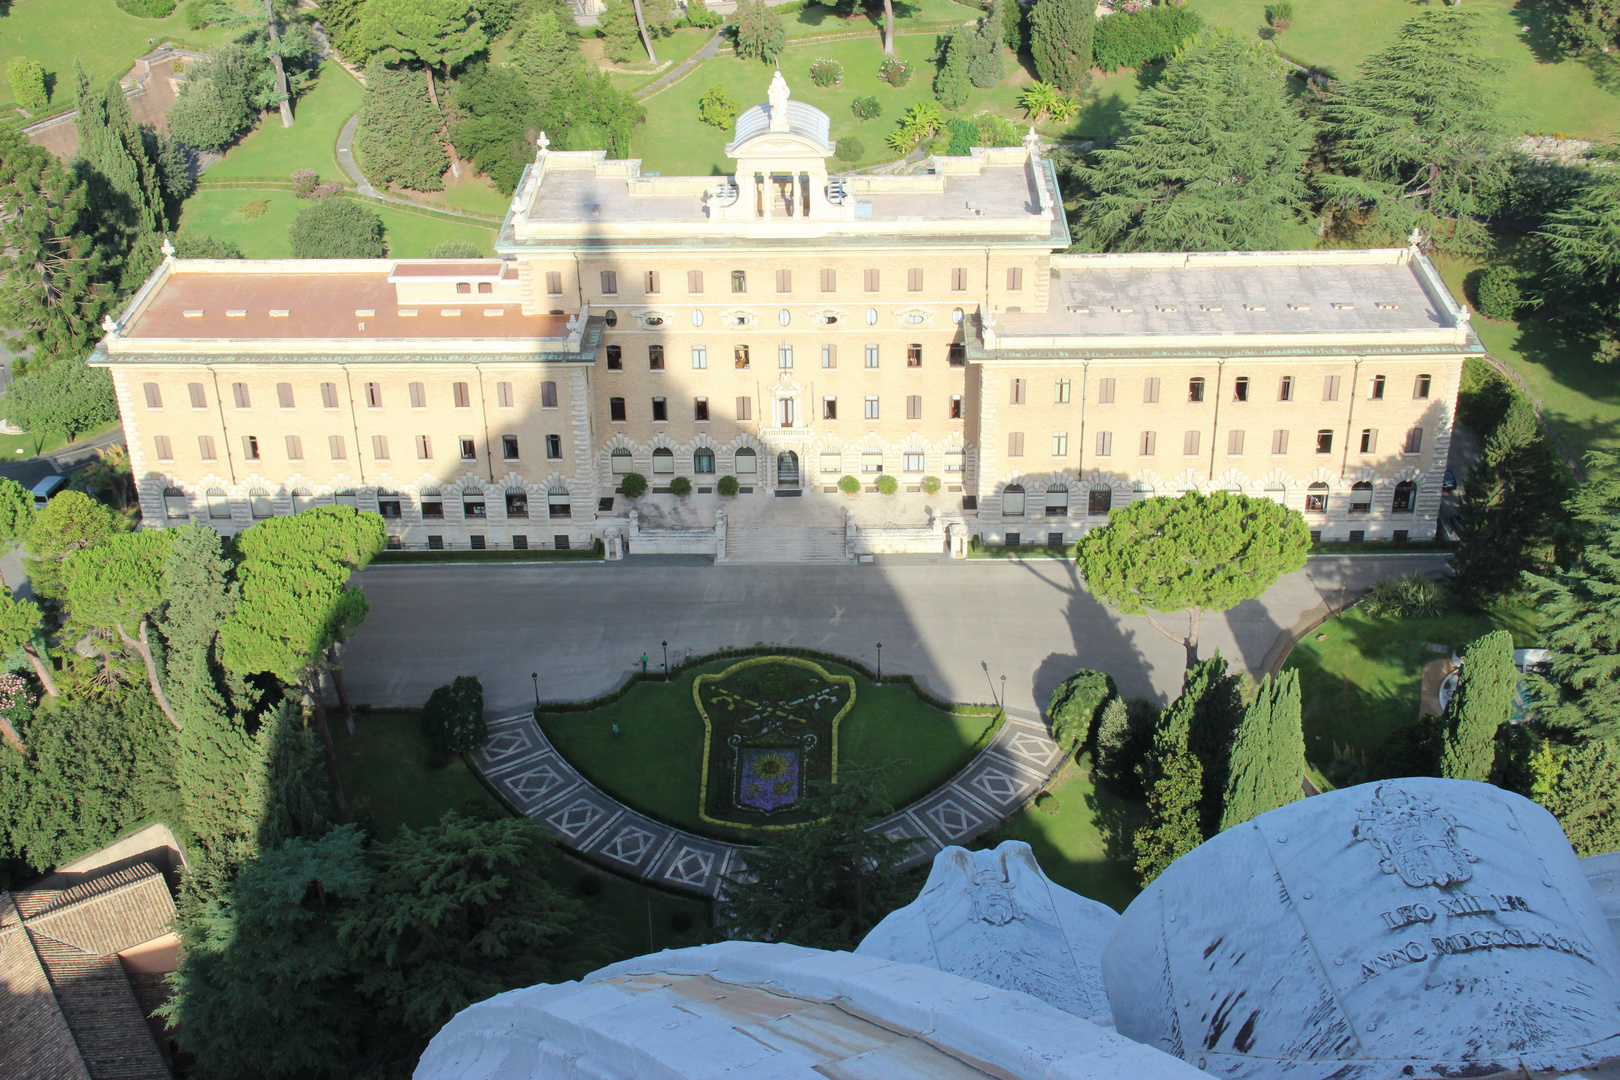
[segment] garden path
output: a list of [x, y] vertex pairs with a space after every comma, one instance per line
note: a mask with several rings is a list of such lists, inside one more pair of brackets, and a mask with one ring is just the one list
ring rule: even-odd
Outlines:
[[[551, 745], [530, 712], [490, 722], [488, 742], [472, 756], [478, 768], [506, 801], [547, 828], [561, 844], [616, 871], [654, 885], [718, 896], [726, 878], [745, 872], [747, 847], [692, 834], [648, 817], [624, 805], [589, 782]], [[916, 838], [919, 842], [904, 867], [919, 866], [948, 844], [964, 845], [1015, 812], [1039, 792], [1064, 761], [1041, 716], [1010, 709], [1005, 722], [983, 751], [948, 783], [877, 823], [873, 829], [895, 839]]]

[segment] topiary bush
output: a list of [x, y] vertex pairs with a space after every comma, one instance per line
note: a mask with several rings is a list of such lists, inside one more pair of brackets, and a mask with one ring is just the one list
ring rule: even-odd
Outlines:
[[1071, 756], [1090, 740], [1093, 727], [1104, 705], [1111, 699], [1117, 697], [1117, 688], [1111, 676], [1104, 672], [1082, 669], [1062, 682], [1053, 693], [1047, 709], [1054, 740]]
[[423, 727], [434, 749], [429, 762], [435, 767], [442, 767], [452, 755], [476, 750], [488, 737], [483, 715], [484, 695], [480, 681], [474, 676], [459, 676], [450, 684], [434, 689], [422, 711]]
[[882, 103], [876, 96], [869, 95], [855, 98], [851, 104], [852, 113], [858, 119], [867, 120], [876, 118], [882, 115], [883, 111]]
[[1509, 266], [1500, 265], [1492, 267], [1483, 274], [1477, 286], [1477, 299], [1480, 312], [1493, 320], [1511, 320], [1524, 302], [1518, 271]]
[[1194, 9], [1166, 4], [1157, 4], [1137, 11], [1116, 11], [1106, 18], [1097, 20], [1093, 40], [1093, 63], [1104, 71], [1114, 71], [1121, 67], [1139, 67], [1173, 56], [1184, 42], [1195, 36], [1205, 21]]
[[621, 477], [620, 492], [630, 499], [638, 498], [646, 492], [648, 485], [647, 477], [634, 471]]
[[26, 57], [19, 56], [11, 59], [7, 65], [7, 75], [14, 99], [19, 106], [30, 113], [36, 113], [48, 108], [49, 98], [45, 80], [45, 72], [41, 64]]
[[848, 163], [857, 162], [864, 154], [864, 143], [858, 137], [850, 136], [837, 141], [836, 156], [838, 160]]
[[677, 476], [671, 482], [670, 487], [673, 494], [679, 497], [686, 497], [692, 492], [692, 484], [689, 478], [682, 476]]
[[1059, 798], [1051, 791], [1044, 791], [1037, 795], [1034, 801], [1035, 808], [1042, 813], [1054, 816], [1058, 814], [1060, 810]]
[[860, 489], [860, 483], [858, 479], [849, 475], [845, 475], [838, 483], [839, 489], [846, 494], [853, 495], [859, 493]]
[[363, 204], [347, 198], [318, 198], [300, 212], [289, 230], [290, 244], [294, 258], [380, 258], [387, 253], [383, 224], [379, 216]]
[[841, 84], [843, 77], [843, 68], [841, 63], [833, 59], [827, 58], [819, 58], [811, 63], [809, 70], [810, 78], [815, 85], [821, 87], [831, 87]]
[[738, 493], [739, 483], [736, 477], [731, 475], [726, 475], [719, 478], [716, 485], [718, 493], [724, 497], [733, 497]]
[[899, 486], [897, 479], [891, 475], [881, 475], [877, 481], [877, 488], [880, 493], [886, 496], [891, 496], [897, 493]]
[[940, 491], [942, 486], [942, 482], [940, 478], [933, 476], [925, 476], [922, 482], [923, 491], [927, 494], [931, 495]]
[[879, 78], [897, 88], [905, 86], [911, 80], [913, 72], [911, 66], [899, 58], [891, 57], [883, 62], [879, 70]]

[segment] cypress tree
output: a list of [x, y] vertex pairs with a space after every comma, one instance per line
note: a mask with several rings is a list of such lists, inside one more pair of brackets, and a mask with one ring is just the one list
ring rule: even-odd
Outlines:
[[1245, 712], [1232, 747], [1220, 825], [1221, 831], [1303, 797], [1301, 782], [1305, 767], [1300, 694], [1297, 672], [1288, 669], [1275, 679], [1268, 674], [1262, 681], [1254, 701]]
[[367, 176], [374, 181], [422, 191], [441, 191], [448, 160], [438, 135], [442, 120], [426, 94], [422, 79], [404, 67], [391, 67], [375, 56], [367, 67], [365, 97], [361, 112], [359, 139]]
[[1512, 661], [1513, 639], [1507, 631], [1498, 630], [1482, 636], [1466, 649], [1456, 689], [1445, 711], [1446, 738], [1441, 757], [1441, 775], [1448, 778], [1489, 781], [1494, 763], [1497, 731], [1510, 721], [1519, 675]]
[[995, 86], [1003, 76], [1001, 53], [1005, 38], [1002, 11], [1009, 0], [996, 0], [972, 37], [972, 52], [968, 65], [968, 76], [973, 86], [984, 89]]
[[535, 13], [527, 20], [511, 54], [511, 66], [522, 79], [537, 112], [545, 114], [555, 98], [572, 94], [584, 70], [584, 63], [575, 37], [570, 34], [555, 11], [543, 10]]
[[1233, 738], [1243, 715], [1239, 677], [1228, 673], [1228, 665], [1218, 652], [1209, 659], [1194, 664], [1187, 672], [1182, 694], [1161, 714], [1154, 733], [1152, 749], [1141, 769], [1142, 788], [1152, 791], [1170, 760], [1185, 750], [1198, 758], [1204, 785], [1205, 831], [1212, 834], [1218, 825]]
[[974, 35], [966, 27], [957, 27], [951, 32], [943, 47], [943, 62], [935, 80], [934, 92], [942, 108], [956, 110], [965, 106], [970, 90], [968, 71], [968, 62]]
[[1030, 45], [1039, 80], [1070, 94], [1080, 89], [1087, 83], [1092, 62], [1092, 45], [1095, 23], [1095, 4], [1090, 0], [1038, 0], [1029, 15]]
[[1204, 840], [1200, 804], [1205, 781], [1203, 769], [1195, 755], [1184, 750], [1175, 752], [1163, 761], [1159, 777], [1152, 786], [1148, 801], [1148, 819], [1134, 835], [1135, 868], [1145, 888], [1178, 858], [1197, 847]]
[[78, 109], [75, 124], [79, 137], [79, 156], [109, 189], [101, 193], [104, 216], [120, 218], [130, 234], [159, 232], [168, 229], [162, 180], [139, 129], [135, 126], [123, 92], [116, 79], [95, 90], [81, 65], [75, 64]]

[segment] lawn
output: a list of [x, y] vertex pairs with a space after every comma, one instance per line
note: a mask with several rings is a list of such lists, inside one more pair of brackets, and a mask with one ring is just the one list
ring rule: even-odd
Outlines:
[[296, 170], [313, 169], [324, 179], [350, 184], [334, 156], [335, 143], [341, 128], [360, 107], [365, 90], [341, 65], [329, 60], [321, 65], [317, 80], [295, 104], [295, 126], [283, 128], [278, 112], [267, 113], [266, 118], [204, 174], [207, 180], [243, 179], [286, 179]]
[[[560, 753], [593, 782], [631, 806], [678, 827], [731, 839], [749, 839], [746, 833], [703, 823], [698, 817], [705, 727], [692, 701], [692, 681], [699, 672], [720, 672], [736, 661], [722, 661], [683, 673], [669, 683], [641, 682], [615, 703], [588, 712], [541, 715], [541, 725]], [[890, 684], [878, 686], [849, 669], [826, 662], [828, 672], [854, 676], [857, 702], [839, 726], [839, 765], [904, 762], [889, 782], [890, 800], [899, 807], [944, 783], [976, 754], [995, 727], [988, 716], [950, 715], [925, 704], [906, 686]]]
[[[78, 0], [70, 5], [62, 0], [15, 0], [0, 7], [0, 68], [19, 55], [38, 61], [53, 81], [50, 113], [62, 112], [72, 107], [74, 63], [77, 59], [94, 79], [122, 78], [137, 58], [153, 49], [152, 38], [202, 50], [224, 43], [228, 33], [217, 28], [189, 31], [179, 7], [165, 19], [139, 19], [118, 8], [114, 0]], [[9, 84], [0, 78], [0, 107], [14, 108]]]
[[[226, 189], [201, 191], [185, 201], [180, 226], [236, 243], [247, 258], [285, 258], [291, 255], [288, 229], [304, 204], [287, 190]], [[445, 240], [465, 240], [474, 243], [485, 253], [492, 251], [494, 227], [454, 222], [371, 203], [365, 204], [383, 219], [391, 258], [421, 258]], [[239, 207], [261, 197], [269, 201], [269, 208], [261, 217], [250, 220], [243, 215]]]
[[[817, 33], [881, 29], [883, 22], [881, 7], [844, 17], [838, 16], [833, 7], [811, 2], [798, 12], [783, 17], [788, 38]], [[895, 0], [894, 9], [897, 31], [903, 35], [908, 23], [975, 22], [985, 14], [981, 9], [956, 3], [952, 0]]]
[[119, 427], [119, 421], [75, 436], [70, 440], [58, 435], [40, 436], [26, 432], [19, 435], [0, 435], [0, 461], [22, 461], [32, 457], [54, 453], [73, 442], [83, 441]]
[[1458, 613], [1429, 618], [1374, 618], [1354, 606], [1341, 617], [1329, 620], [1295, 647], [1284, 665], [1299, 672], [1308, 763], [1337, 784], [1359, 780], [1367, 759], [1389, 734], [1418, 720], [1422, 667], [1449, 654], [1429, 649], [1430, 643], [1456, 650], [1494, 629], [1510, 630], [1517, 648], [1532, 647], [1538, 642], [1536, 613], [1526, 608], [1487, 613]]
[[655, 79], [664, 75], [689, 57], [714, 35], [715, 30], [697, 27], [685, 27], [672, 32], [670, 36], [656, 40], [654, 44], [660, 61], [656, 66], [650, 63], [638, 41], [635, 61], [619, 65], [605, 59], [603, 38], [582, 38], [580, 44], [587, 61], [609, 74], [614, 86], [619, 89], [633, 92], [640, 89]]
[[[415, 713], [373, 712], [356, 714], [356, 737], [349, 738], [334, 714], [334, 735], [344, 787], [355, 807], [385, 841], [403, 827], [420, 828], [437, 822], [447, 811], [467, 810], [482, 813], [506, 813], [461, 760], [455, 757], [444, 769], [431, 769], [426, 764], [429, 748]], [[553, 883], [587, 903], [617, 927], [621, 957], [697, 944], [709, 923], [708, 903], [676, 896], [598, 870], [565, 856], [558, 861], [559, 872], [568, 876]], [[677, 922], [688, 929], [675, 930]]]
[[1143, 804], [1126, 801], [1093, 786], [1088, 756], [1068, 765], [1048, 787], [1058, 812], [1048, 813], [1051, 803], [1038, 810], [1033, 803], [975, 842], [975, 847], [992, 847], [1007, 839], [1029, 842], [1044, 872], [1057, 884], [1122, 911], [1140, 890], [1134, 870], [1131, 838], [1146, 816]]

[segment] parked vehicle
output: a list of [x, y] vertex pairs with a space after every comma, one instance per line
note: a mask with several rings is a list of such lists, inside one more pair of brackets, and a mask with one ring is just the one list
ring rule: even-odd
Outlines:
[[51, 498], [56, 494], [65, 489], [68, 483], [68, 477], [53, 474], [42, 479], [32, 488], [35, 509], [44, 509]]
[[1444, 472], [1442, 484], [1442, 492], [1451, 492], [1455, 490], [1457, 486], [1457, 482], [1456, 477], [1453, 471], [1448, 469]]

